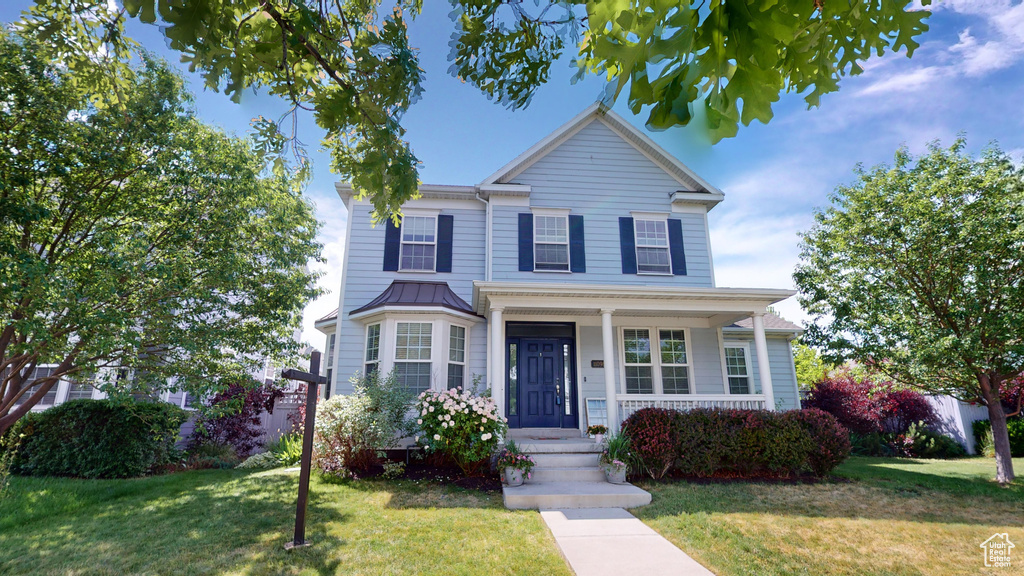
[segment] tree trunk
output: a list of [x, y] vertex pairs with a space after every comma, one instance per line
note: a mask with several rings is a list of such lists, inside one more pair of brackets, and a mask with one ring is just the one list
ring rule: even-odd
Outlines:
[[1011, 482], [1015, 477], [1012, 460], [1006, 416], [1002, 405], [997, 382], [993, 382], [987, 374], [983, 374], [979, 378], [988, 410], [994, 446], [997, 471], [996, 478], [998, 482], [1005, 484]]

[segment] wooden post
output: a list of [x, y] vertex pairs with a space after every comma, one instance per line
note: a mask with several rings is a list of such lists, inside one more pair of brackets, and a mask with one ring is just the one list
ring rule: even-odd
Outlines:
[[299, 488], [296, 511], [296, 518], [293, 541], [284, 547], [289, 550], [298, 547], [306, 546], [310, 543], [305, 541], [305, 519], [307, 507], [316, 406], [318, 395], [318, 384], [326, 382], [326, 378], [319, 375], [321, 357], [319, 351], [312, 351], [310, 361], [310, 373], [305, 373], [295, 370], [285, 370], [282, 374], [285, 378], [307, 382], [306, 414], [304, 422], [303, 445], [300, 468]]

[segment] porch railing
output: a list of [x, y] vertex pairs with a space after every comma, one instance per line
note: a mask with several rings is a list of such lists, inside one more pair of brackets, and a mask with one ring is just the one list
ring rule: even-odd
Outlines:
[[699, 408], [747, 409], [765, 409], [765, 397], [761, 394], [739, 395], [708, 395], [694, 394], [692, 395], [617, 395], [619, 422], [623, 421], [635, 412], [643, 408], [654, 407], [684, 411]]

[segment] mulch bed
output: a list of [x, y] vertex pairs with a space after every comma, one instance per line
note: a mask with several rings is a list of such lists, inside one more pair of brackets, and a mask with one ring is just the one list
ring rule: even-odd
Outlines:
[[[428, 457], [424, 459], [411, 459], [407, 465], [404, 474], [395, 479], [403, 479], [436, 482], [441, 484], [454, 485], [460, 488], [485, 492], [501, 492], [502, 486], [499, 476], [485, 468], [479, 475], [465, 476], [460, 469], [451, 464]], [[383, 466], [375, 466], [358, 475], [358, 479], [371, 479], [381, 477], [384, 472]], [[393, 458], [394, 460], [405, 462], [404, 458]]]

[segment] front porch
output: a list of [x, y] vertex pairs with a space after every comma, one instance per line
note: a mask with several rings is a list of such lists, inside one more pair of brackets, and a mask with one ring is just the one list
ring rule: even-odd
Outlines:
[[[776, 409], [764, 318], [767, 307], [792, 295], [793, 291], [725, 288], [679, 288], [562, 284], [479, 282], [474, 282], [474, 311], [488, 319], [488, 377], [494, 398], [514, 429], [538, 426], [585, 429], [590, 424], [605, 423], [610, 430], [617, 430], [623, 420], [642, 407], [662, 407], [682, 410], [698, 408]], [[549, 362], [542, 352], [524, 352], [526, 344], [540, 342], [547, 327], [556, 327], [557, 346], [549, 352], [558, 357]], [[749, 342], [722, 330], [748, 318], [753, 332]]]

